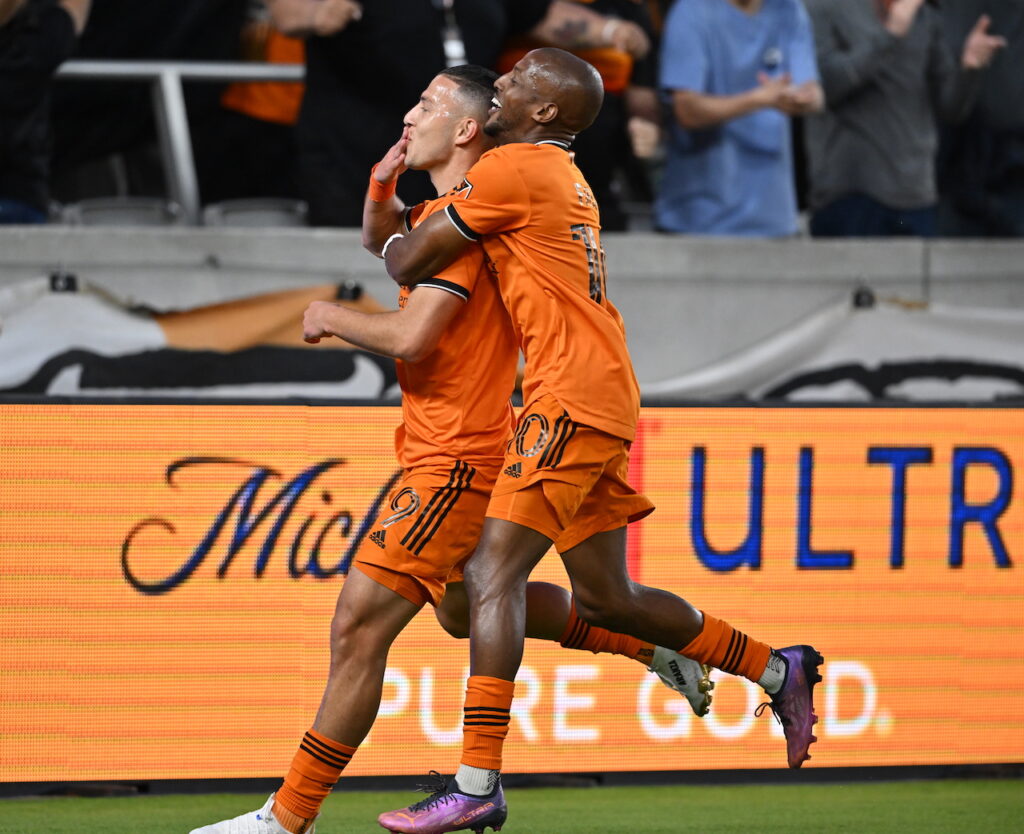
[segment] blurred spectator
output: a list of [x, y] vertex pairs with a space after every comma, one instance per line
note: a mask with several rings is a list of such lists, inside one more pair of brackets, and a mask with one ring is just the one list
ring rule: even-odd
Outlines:
[[668, 146], [666, 165], [655, 206], [655, 223], [663, 231], [714, 235], [785, 236], [797, 233], [797, 213], [789, 116], [817, 111], [822, 104], [810, 24], [799, 0], [678, 0], [666, 18], [662, 52], [661, 86], [669, 92], [675, 121]]
[[[296, 148], [294, 134], [303, 94], [303, 84], [291, 82], [238, 82], [230, 85], [222, 95], [220, 110], [211, 116], [200, 129], [193, 131], [197, 172], [202, 200], [207, 203], [250, 197], [294, 197], [298, 196]], [[303, 40], [284, 36], [270, 23], [266, 0], [250, 0], [247, 23], [241, 33], [241, 54], [237, 57], [243, 60], [285, 64], [303, 64], [305, 56]]]
[[[604, 82], [605, 99], [595, 122], [574, 141], [575, 160], [591, 187], [600, 207], [602, 229], [616, 231], [627, 229], [627, 221], [615, 180], [617, 173], [649, 202], [651, 188], [645, 171], [638, 160], [651, 158], [656, 152], [660, 142], [660, 111], [656, 89], [656, 66], [653, 52], [635, 55], [623, 49], [605, 47], [594, 49], [577, 49], [573, 51], [598, 69]], [[643, 30], [648, 44], [655, 40], [649, 9], [643, 0], [573, 0], [612, 20], [630, 21]], [[505, 73], [530, 50], [542, 44], [527, 35], [511, 39], [501, 57], [497, 71]], [[638, 53], [646, 44], [639, 40], [632, 48]]]
[[960, 48], [979, 16], [988, 15], [992, 21], [991, 28], [1005, 37], [1009, 45], [992, 61], [975, 107], [963, 124], [947, 127], [941, 147], [939, 170], [939, 234], [953, 236], [1024, 236], [1024, 69], [1024, 4], [1019, 0], [943, 0], [942, 16], [947, 42], [953, 49]]
[[664, 20], [672, 3], [671, 0], [645, 0], [656, 34], [660, 37], [663, 27]]
[[980, 79], [977, 71], [987, 65], [1005, 40], [988, 34], [989, 18], [979, 17], [962, 45], [959, 67], [945, 44], [938, 10], [918, 0], [806, 0], [813, 23], [827, 104], [826, 112], [806, 120], [806, 140], [810, 169], [811, 233], [818, 236], [936, 235], [936, 195], [935, 166], [938, 138], [937, 118], [953, 121], [964, 118], [976, 96]]
[[0, 0], [0, 223], [46, 223], [49, 204], [49, 173], [51, 137], [49, 116], [50, 94], [55, 71], [71, 54], [88, 17], [91, 0]]
[[[268, 0], [275, 26], [287, 34], [306, 38], [306, 88], [297, 128], [301, 195], [309, 205], [313, 225], [360, 226], [368, 172], [381, 153], [397, 139], [395, 127], [435, 74], [449, 64], [470, 62], [494, 68], [507, 37], [528, 33], [543, 43], [568, 48], [614, 46], [634, 54], [647, 52], [646, 36], [634, 24], [624, 21], [614, 23], [582, 5], [561, 0], [376, 0], [360, 5], [352, 0]], [[427, 177], [408, 172], [399, 182], [399, 195], [410, 204], [434, 195]]]
[[[55, 198], [69, 203], [82, 198], [126, 193], [159, 196], [167, 192], [156, 142], [152, 85], [143, 81], [76, 80], [61, 81], [54, 90], [52, 112], [54, 143], [52, 188]], [[81, 59], [124, 60], [178, 60], [219, 61], [236, 59], [247, 0], [93, 0], [92, 10], [74, 57]], [[201, 132], [204, 122], [220, 111], [220, 99], [226, 84], [195, 82], [183, 84], [190, 128]]]

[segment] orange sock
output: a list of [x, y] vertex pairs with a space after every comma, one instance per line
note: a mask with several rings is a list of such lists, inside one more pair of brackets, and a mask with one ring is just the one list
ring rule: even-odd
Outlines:
[[293, 834], [302, 834], [310, 828], [323, 802], [335, 784], [357, 748], [347, 746], [326, 737], [311, 729], [304, 736], [284, 782], [277, 792], [272, 812], [280, 824]]
[[471, 676], [468, 681], [464, 710], [464, 734], [462, 764], [489, 770], [501, 770], [503, 743], [508, 731], [511, 704], [513, 699], [514, 683], [503, 679], [481, 676]]
[[756, 683], [764, 673], [771, 650], [769, 646], [751, 639], [723, 621], [704, 613], [704, 623], [702, 631], [689, 645], [677, 651], [685, 656], [720, 669], [730, 674], [742, 676]]
[[586, 650], [596, 653], [608, 653], [622, 655], [649, 665], [653, 657], [654, 645], [627, 635], [615, 633], [599, 627], [591, 626], [578, 617], [573, 599], [565, 630], [559, 641], [564, 648]]

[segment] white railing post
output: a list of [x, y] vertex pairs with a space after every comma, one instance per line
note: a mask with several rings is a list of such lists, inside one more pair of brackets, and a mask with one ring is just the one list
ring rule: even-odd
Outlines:
[[58, 69], [57, 78], [67, 80], [134, 80], [151, 82], [158, 140], [169, 197], [179, 205], [190, 224], [197, 225], [201, 222], [201, 203], [182, 85], [182, 80], [216, 82], [258, 81], [303, 82], [305, 68], [301, 65], [286, 64], [127, 60], [75, 60], [67, 62]]
[[167, 186], [170, 196], [181, 208], [188, 223], [197, 226], [200, 221], [200, 198], [191, 140], [180, 74], [170, 69], [164, 69], [153, 83], [152, 89], [158, 137]]

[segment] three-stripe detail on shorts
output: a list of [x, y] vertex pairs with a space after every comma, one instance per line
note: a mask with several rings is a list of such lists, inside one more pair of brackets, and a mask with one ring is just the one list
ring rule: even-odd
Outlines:
[[475, 468], [458, 460], [450, 472], [448, 483], [443, 487], [435, 492], [401, 541], [402, 545], [415, 555], [419, 555], [444, 520], [463, 492], [469, 488], [476, 472]]

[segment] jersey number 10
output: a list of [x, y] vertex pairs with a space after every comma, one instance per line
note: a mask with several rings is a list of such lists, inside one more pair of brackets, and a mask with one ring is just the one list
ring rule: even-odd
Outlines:
[[606, 275], [605, 254], [603, 249], [599, 244], [596, 232], [591, 226], [584, 224], [575, 224], [570, 227], [573, 241], [582, 241], [586, 251], [589, 279], [589, 295], [597, 304], [602, 304], [606, 291]]

